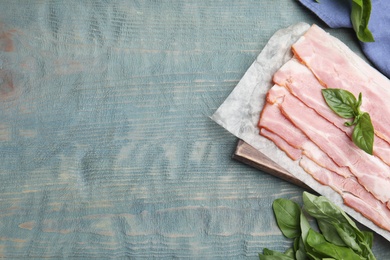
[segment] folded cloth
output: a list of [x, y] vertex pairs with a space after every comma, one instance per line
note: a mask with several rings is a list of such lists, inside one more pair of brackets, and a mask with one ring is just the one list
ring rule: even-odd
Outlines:
[[[387, 27], [390, 23], [390, 1], [378, 0], [371, 0], [372, 4], [372, 7], [370, 19], [368, 26], [373, 35], [375, 42], [360, 42], [363, 51], [367, 58], [371, 61], [373, 65], [390, 79], [390, 31]], [[315, 0], [299, 0], [302, 4], [313, 12], [331, 28], [352, 28], [352, 24], [350, 19], [351, 5], [351, 1], [329, 0], [320, 0], [320, 2], [316, 2]]]

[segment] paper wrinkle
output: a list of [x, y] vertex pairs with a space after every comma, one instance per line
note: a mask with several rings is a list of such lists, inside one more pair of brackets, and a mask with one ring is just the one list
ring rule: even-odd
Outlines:
[[299, 166], [299, 161], [293, 161], [271, 141], [259, 134], [259, 130], [257, 126], [260, 114], [265, 102], [267, 91], [274, 85], [272, 81], [273, 74], [285, 63], [293, 57], [291, 49], [291, 45], [297, 41], [311, 26], [305, 23], [299, 23], [277, 31], [270, 39], [264, 48], [249, 68], [232, 92], [211, 117], [214, 121], [231, 133], [255, 148], [271, 159], [320, 194], [325, 196], [341, 208], [356, 220], [374, 231], [390, 241], [390, 232], [380, 228], [354, 210], [344, 205], [341, 196], [329, 187], [321, 184], [316, 181]]

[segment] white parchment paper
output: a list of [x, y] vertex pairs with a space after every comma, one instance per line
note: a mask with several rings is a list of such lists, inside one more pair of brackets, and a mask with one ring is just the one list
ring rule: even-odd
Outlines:
[[257, 126], [260, 113], [264, 105], [266, 93], [273, 86], [272, 79], [273, 74], [285, 63], [292, 58], [291, 45], [299, 39], [311, 26], [304, 23], [299, 23], [278, 31], [270, 38], [267, 44], [229, 96], [211, 117], [214, 121], [223, 127], [231, 133], [249, 144], [261, 152], [319, 193], [325, 196], [341, 208], [358, 221], [390, 241], [390, 232], [384, 230], [378, 227], [359, 213], [344, 205], [341, 196], [330, 188], [317, 182], [300, 167], [297, 161], [293, 161], [283, 152], [275, 146], [273, 142], [259, 135], [259, 130]]

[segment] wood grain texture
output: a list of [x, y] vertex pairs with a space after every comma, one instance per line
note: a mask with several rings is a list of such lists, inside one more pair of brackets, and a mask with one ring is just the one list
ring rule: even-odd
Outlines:
[[[255, 259], [263, 247], [284, 251], [292, 242], [283, 237], [274, 221], [271, 204], [275, 198], [284, 197], [300, 201], [302, 189], [258, 171], [231, 159], [237, 140], [208, 118], [230, 93], [272, 34], [278, 29], [300, 21], [318, 22], [313, 15], [292, 0], [224, 0], [200, 1], [196, 0], [86, 1], [38, 1], [2, 0], [0, 6], [0, 257], [10, 259], [74, 258], [89, 259], [131, 258]], [[375, 251], [381, 260], [389, 254], [388, 243], [376, 237]], [[339, 30], [334, 32], [358, 50], [358, 45], [349, 31]]]
[[233, 154], [232, 158], [242, 162], [262, 171], [298, 186], [308, 191], [313, 192], [313, 190], [308, 186], [282, 167], [273, 161], [265, 155], [247, 143], [241, 140], [239, 140], [237, 144], [236, 149]]

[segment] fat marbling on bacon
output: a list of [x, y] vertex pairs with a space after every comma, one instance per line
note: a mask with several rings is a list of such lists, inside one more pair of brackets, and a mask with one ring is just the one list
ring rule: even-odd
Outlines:
[[[390, 151], [390, 118], [383, 119], [383, 108], [390, 112], [390, 105], [384, 101], [390, 100], [390, 81], [366, 63], [341, 42], [327, 33], [314, 24], [292, 47], [295, 57], [284, 65], [273, 77], [275, 85], [268, 91], [266, 103], [260, 116], [259, 125], [260, 133], [272, 141], [292, 159], [298, 161], [300, 166], [317, 181], [322, 184], [330, 187], [341, 195], [346, 205], [354, 209], [383, 229], [390, 231], [390, 192]], [[345, 119], [341, 119], [330, 110], [323, 99], [321, 92], [323, 87], [347, 89], [357, 96], [361, 91], [363, 95], [362, 110], [370, 113], [375, 129], [374, 155], [370, 155], [359, 149], [351, 140], [351, 128], [344, 126]]]
[[[323, 117], [335, 125], [349, 136], [352, 136], [352, 128], [344, 125], [345, 119], [341, 118], [332, 111], [323, 100], [321, 89], [324, 88], [313, 74], [304, 64], [300, 63], [297, 59], [293, 58], [282, 66], [273, 76], [273, 81], [277, 84], [285, 87], [296, 97], [306, 105], [314, 110]], [[374, 144], [373, 153], [387, 164], [390, 165], [390, 144], [377, 136], [374, 140]]]
[[347, 90], [351, 92], [356, 96], [361, 92], [364, 98], [361, 109], [365, 111], [369, 111], [376, 135], [390, 143], [390, 117], [388, 115], [390, 111], [390, 81], [363, 60], [343, 43], [336, 38], [331, 36], [318, 26], [314, 25], [292, 46], [293, 52], [298, 59], [308, 67], [317, 78], [321, 84], [328, 88], [339, 88]]

